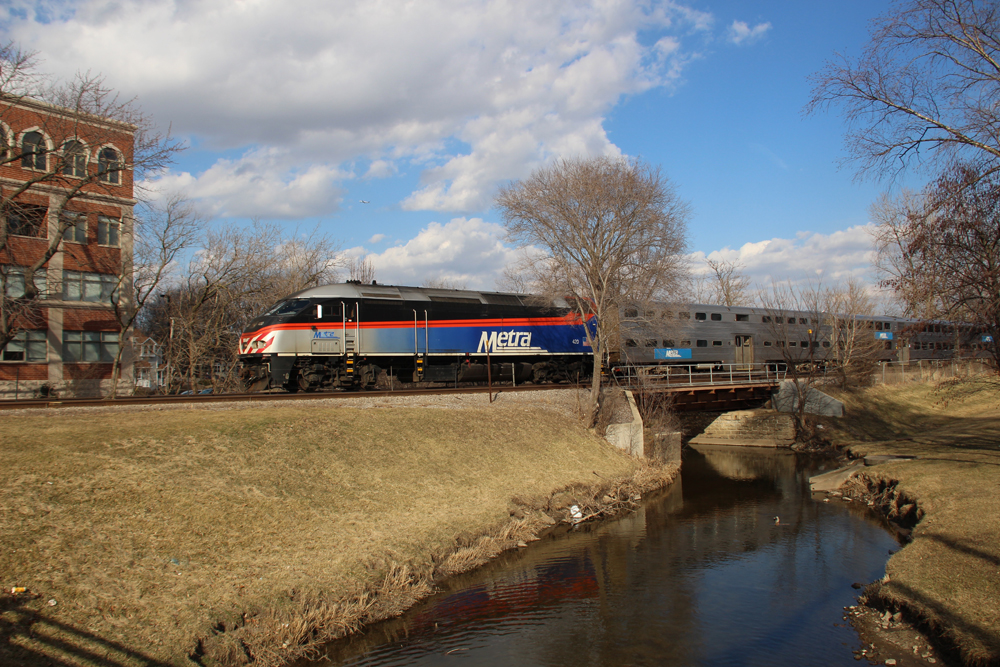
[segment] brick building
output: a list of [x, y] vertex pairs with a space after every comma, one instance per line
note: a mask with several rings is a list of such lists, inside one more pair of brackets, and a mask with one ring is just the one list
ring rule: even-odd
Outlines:
[[[131, 259], [130, 245], [133, 205], [132, 155], [136, 126], [73, 111], [30, 99], [0, 96], [0, 215], [6, 224], [0, 231], [0, 295], [4, 299], [0, 334], [5, 326], [16, 336], [0, 349], [0, 398], [24, 397], [52, 388], [62, 396], [86, 396], [107, 390], [122, 332], [111, 301], [128, 296], [118, 285], [127, 283]], [[44, 260], [34, 277], [35, 297], [25, 283], [26, 269]], [[131, 374], [128, 366], [120, 372], [126, 380]]]

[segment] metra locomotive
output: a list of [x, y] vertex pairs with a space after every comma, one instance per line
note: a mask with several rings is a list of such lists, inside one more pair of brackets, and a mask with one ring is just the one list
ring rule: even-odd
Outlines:
[[311, 288], [291, 295], [251, 322], [239, 340], [244, 384], [251, 392], [280, 387], [290, 391], [373, 386], [383, 369], [406, 382], [485, 382], [489, 376], [495, 381], [534, 382], [569, 381], [588, 375], [591, 356], [584, 323], [565, 300], [547, 300], [515, 294], [348, 283]]

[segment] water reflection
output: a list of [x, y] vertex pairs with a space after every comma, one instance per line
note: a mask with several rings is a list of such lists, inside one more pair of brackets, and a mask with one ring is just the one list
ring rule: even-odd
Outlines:
[[715, 447], [686, 451], [682, 477], [668, 491], [647, 501], [640, 511], [616, 521], [559, 531], [519, 553], [510, 553], [485, 568], [449, 581], [444, 591], [399, 619], [378, 625], [358, 637], [329, 647], [330, 664], [345, 665], [620, 665], [852, 665], [857, 636], [841, 622], [841, 607], [853, 603], [852, 581], [870, 581], [883, 575], [887, 553], [896, 543], [877, 521], [866, 516], [861, 508], [816, 501], [809, 496], [807, 480], [821, 462], [784, 452]]

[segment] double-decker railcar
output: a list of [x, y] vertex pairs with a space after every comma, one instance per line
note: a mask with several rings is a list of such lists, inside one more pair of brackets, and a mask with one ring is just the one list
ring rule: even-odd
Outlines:
[[383, 370], [407, 382], [484, 382], [488, 379], [519, 382], [572, 381], [589, 373], [591, 352], [584, 326], [593, 327], [592, 317], [586, 324], [567, 302], [515, 294], [353, 283], [316, 287], [292, 294], [252, 321], [240, 337], [240, 354], [244, 384], [251, 392], [280, 387], [288, 391], [372, 387]]
[[[617, 362], [621, 366], [676, 365], [709, 366], [759, 363], [783, 365], [791, 361], [798, 363], [824, 364], [835, 360], [838, 342], [829, 316], [819, 316], [814, 312], [696, 304], [669, 305], [657, 304], [645, 309], [627, 308], [622, 311], [621, 344]], [[979, 357], [987, 357], [992, 340], [981, 328], [972, 325], [938, 321], [929, 322], [886, 316], [859, 315], [852, 318], [857, 321], [856, 334], [873, 342], [868, 350], [873, 359], [880, 362]]]

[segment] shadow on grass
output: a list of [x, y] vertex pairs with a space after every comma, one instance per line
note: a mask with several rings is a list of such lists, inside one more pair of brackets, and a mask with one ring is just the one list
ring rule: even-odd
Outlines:
[[996, 566], [1000, 567], [1000, 559], [997, 555], [986, 552], [973, 546], [968, 545], [956, 540], [934, 533], [922, 533], [920, 538], [928, 538], [956, 551], [981, 559]]
[[[922, 606], [928, 613], [927, 620], [936, 625], [951, 628], [958, 631], [950, 637], [941, 638], [951, 645], [942, 646], [946, 651], [960, 655], [964, 664], [995, 664], [1000, 658], [1000, 634], [996, 628], [983, 627], [972, 622], [967, 618], [948, 609], [941, 603], [910, 587], [894, 581], [886, 584], [896, 595]], [[969, 646], [968, 639], [972, 639], [979, 645]]]
[[23, 667], [55, 667], [89, 665], [104, 667], [172, 667], [167, 663], [162, 662], [131, 648], [53, 619], [43, 614], [23, 607], [25, 601], [5, 596], [0, 601], [0, 664]]

